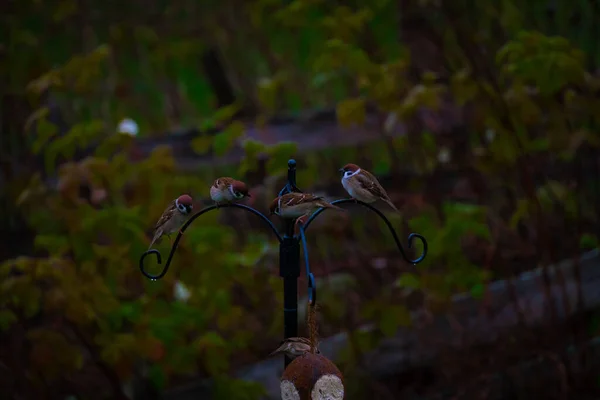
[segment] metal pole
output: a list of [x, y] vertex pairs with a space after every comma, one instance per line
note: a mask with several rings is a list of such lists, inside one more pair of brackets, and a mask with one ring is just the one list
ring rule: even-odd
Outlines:
[[[280, 275], [283, 279], [284, 303], [284, 339], [298, 336], [298, 279], [300, 275], [300, 247], [298, 238], [294, 238], [294, 220], [285, 220], [285, 233], [280, 244]], [[286, 187], [286, 192], [290, 192], [294, 190], [296, 186], [296, 162], [292, 158], [288, 163], [288, 179]], [[284, 367], [288, 366], [291, 361], [286, 355], [284, 362]]]

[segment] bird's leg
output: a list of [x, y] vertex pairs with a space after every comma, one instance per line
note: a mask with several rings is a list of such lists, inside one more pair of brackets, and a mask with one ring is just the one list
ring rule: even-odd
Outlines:
[[295, 225], [295, 229], [297, 228], [298, 230], [303, 227], [309, 214], [305, 214], [297, 218], [294, 225]]

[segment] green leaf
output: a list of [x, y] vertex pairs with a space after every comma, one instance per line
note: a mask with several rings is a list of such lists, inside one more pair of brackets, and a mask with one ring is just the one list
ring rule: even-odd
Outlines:
[[214, 136], [213, 148], [216, 156], [222, 156], [228, 152], [236, 143], [237, 139], [243, 136], [245, 131], [245, 127], [240, 121], [235, 121], [229, 125], [226, 129]]
[[217, 124], [221, 123], [226, 122], [232, 119], [233, 117], [240, 109], [238, 105], [234, 103], [234, 104], [219, 108], [212, 117], [213, 121]]
[[156, 364], [149, 365], [148, 373], [148, 377], [150, 381], [157, 389], [164, 389], [167, 383], [168, 378], [161, 366]]
[[208, 347], [225, 347], [227, 344], [225, 340], [215, 331], [211, 331], [204, 334], [196, 340], [195, 345], [200, 351]]
[[36, 155], [40, 152], [42, 147], [53, 137], [57, 134], [58, 131], [57, 126], [47, 120], [46, 117], [48, 113], [48, 108], [45, 107], [38, 110], [31, 116], [26, 123], [25, 128], [26, 131], [29, 130], [30, 126], [35, 121], [37, 122], [36, 127], [36, 138], [32, 146], [32, 150]]
[[254, 171], [257, 166], [258, 161], [261, 154], [266, 152], [268, 148], [261, 142], [251, 139], [245, 139], [242, 144], [245, 153], [240, 165], [238, 173], [241, 175], [244, 175], [248, 172]]
[[260, 104], [266, 113], [274, 113], [278, 106], [279, 80], [275, 79], [261, 79], [257, 86], [258, 91], [257, 96]]
[[598, 248], [598, 238], [594, 235], [587, 233], [585, 233], [581, 236], [580, 241], [580, 248], [583, 249], [591, 249]]
[[297, 143], [293, 142], [289, 142], [285, 141], [269, 147], [267, 150], [267, 154], [269, 155], [269, 159], [267, 165], [267, 173], [270, 175], [275, 176], [287, 170], [287, 163], [288, 159], [293, 158], [297, 153]]
[[204, 135], [204, 134], [192, 139], [191, 144], [192, 150], [199, 155], [203, 155], [209, 152], [212, 146], [213, 141], [213, 137], [209, 135]]
[[6, 309], [2, 309], [1, 311], [0, 309], [0, 331], [4, 331], [8, 329], [13, 323], [17, 321], [17, 318], [15, 314], [11, 311]]
[[513, 229], [515, 229], [520, 221], [528, 217], [529, 217], [529, 201], [526, 199], [519, 199], [517, 203], [517, 207], [510, 219], [509, 226]]
[[481, 283], [478, 283], [471, 287], [470, 292], [471, 296], [475, 299], [481, 299], [483, 296], [485, 292], [485, 285]]
[[49, 254], [57, 256], [63, 255], [69, 248], [69, 244], [67, 239], [65, 236], [48, 234], [50, 235], [40, 235], [35, 236], [34, 244], [36, 248], [46, 250]]
[[392, 162], [387, 142], [378, 141], [369, 146], [369, 154], [372, 154], [371, 160], [373, 160], [373, 168], [372, 172], [377, 176], [385, 176], [391, 172]]
[[531, 141], [527, 144], [527, 149], [533, 152], [540, 152], [547, 151], [550, 147], [550, 139], [546, 137], [547, 138], [538, 138]]
[[366, 112], [364, 99], [360, 98], [354, 98], [345, 100], [339, 103], [336, 108], [337, 119], [341, 125], [347, 127], [356, 124], [360, 125], [364, 124], [366, 116]]
[[387, 305], [381, 314], [381, 318], [379, 322], [379, 328], [385, 336], [390, 337], [395, 335], [399, 326], [410, 326], [411, 322], [411, 318], [410, 314], [408, 310], [405, 306], [395, 305]]
[[459, 202], [445, 202], [443, 205], [444, 214], [449, 215], [453, 215], [470, 216], [474, 218], [484, 218], [487, 214], [487, 207], [474, 204], [463, 203]]
[[214, 382], [212, 397], [216, 399], [228, 399], [251, 400], [258, 400], [262, 398], [266, 395], [266, 390], [261, 383], [232, 378], [225, 376], [216, 376]]
[[419, 278], [413, 274], [411, 273], [405, 273], [396, 281], [396, 285], [400, 287], [414, 289], [418, 289], [421, 287], [421, 283]]

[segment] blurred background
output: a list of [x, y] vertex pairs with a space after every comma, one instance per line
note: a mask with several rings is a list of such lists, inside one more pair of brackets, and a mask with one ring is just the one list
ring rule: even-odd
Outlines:
[[[308, 240], [312, 267], [319, 289], [321, 350], [337, 364], [345, 377], [347, 399], [600, 399], [600, 259], [597, 252], [600, 208], [600, 4], [590, 0], [473, 1], [385, 0], [336, 2], [319, 0], [193, 1], [131, 1], [118, 4], [82, 0], [10, 1], [2, 6], [0, 144], [0, 390], [11, 399], [277, 399], [283, 359], [266, 359], [283, 337], [282, 282], [278, 272], [278, 242], [255, 216], [234, 208], [202, 215], [185, 233], [169, 273], [161, 281], [146, 280], [138, 270], [138, 258], [147, 248], [154, 225], [169, 202], [185, 192], [193, 196], [195, 211], [210, 203], [208, 189], [216, 177], [233, 176], [250, 184], [252, 198], [245, 202], [264, 213], [285, 182], [288, 157], [297, 159], [299, 188], [332, 199], [345, 197], [338, 168], [354, 162], [376, 174], [401, 213], [380, 204], [402, 238], [415, 231], [427, 237], [430, 253], [417, 267], [403, 261], [386, 227], [364, 208], [350, 206], [348, 214], [324, 213], [311, 228]], [[306, 279], [299, 280], [300, 334], [305, 335]], [[157, 246], [165, 259], [171, 245], [166, 238]]]

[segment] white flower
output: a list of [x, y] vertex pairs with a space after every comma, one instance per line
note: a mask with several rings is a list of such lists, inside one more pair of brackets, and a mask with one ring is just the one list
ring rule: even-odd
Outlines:
[[448, 163], [451, 159], [451, 152], [449, 148], [445, 147], [441, 148], [438, 154], [438, 161], [443, 164]]
[[131, 135], [129, 136], [137, 136], [139, 132], [138, 124], [132, 119], [128, 118], [124, 118], [119, 124], [117, 129], [119, 133]]
[[174, 295], [175, 299], [182, 302], [186, 302], [191, 296], [191, 294], [190, 290], [186, 288], [184, 284], [180, 281], [176, 281], [174, 288]]

